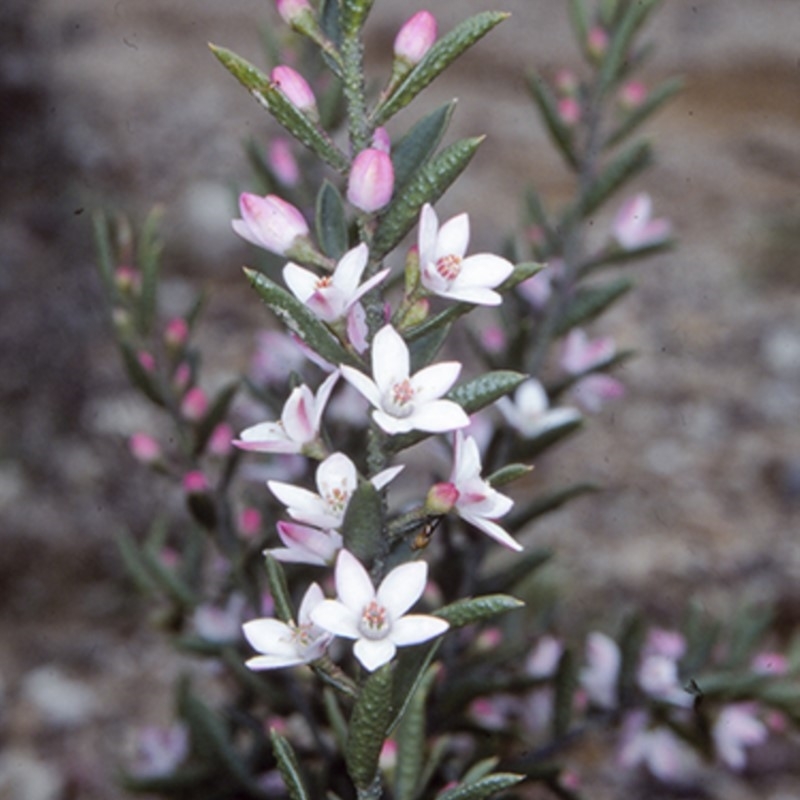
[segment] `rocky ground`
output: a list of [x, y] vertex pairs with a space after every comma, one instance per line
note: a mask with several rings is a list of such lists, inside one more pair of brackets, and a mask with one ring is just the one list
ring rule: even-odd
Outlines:
[[[0, 341], [0, 507], [4, 552], [0, 561], [1, 799], [114, 798], [113, 766], [122, 755], [132, 722], [163, 722], [165, 689], [178, 668], [124, 590], [113, 537], [120, 524], [143, 525], [149, 480], [133, 471], [122, 441], [149, 418], [125, 385], [109, 338], [92, 262], [89, 211], [102, 204], [140, 212], [156, 202], [166, 203], [174, 295], [202, 281], [216, 290], [205, 324], [223, 359], [244, 362], [259, 312], [238, 275], [245, 252], [229, 231], [231, 184], [246, 185], [248, 171], [239, 145], [245, 136], [265, 137], [271, 127], [207, 52], [208, 39], [258, 61], [259, 43], [254, 24], [268, 18], [262, 1], [9, 0], [0, 11], [0, 165], [0, 239], [2, 246]], [[663, 622], [674, 620], [690, 596], [709, 611], [729, 613], [744, 602], [776, 602], [784, 625], [800, 623], [800, 560], [796, 524], [800, 500], [800, 200], [800, 67], [796, 3], [791, 0], [669, 0], [650, 29], [659, 49], [650, 69], [652, 80], [680, 72], [686, 91], [650, 126], [659, 164], [639, 182], [680, 233], [681, 247], [642, 269], [637, 290], [599, 328], [640, 353], [622, 372], [629, 395], [542, 468], [543, 481], [578, 477], [602, 483], [608, 490], [543, 520], [529, 536], [556, 549], [560, 580], [571, 588], [566, 610], [599, 625], [612, 626], [626, 608], [642, 604]], [[517, 201], [528, 181], [556, 200], [570, 189], [523, 92], [524, 70], [552, 68], [575, 61], [561, 2], [517, 0], [501, 4], [515, 14], [428, 93], [431, 106], [459, 96], [453, 136], [488, 132], [489, 140], [441, 208], [471, 212], [476, 240], [491, 248], [517, 220]], [[797, 762], [773, 760], [747, 777], [721, 780], [712, 797], [784, 799], [800, 796]], [[422, 3], [377, 3], [370, 60], [378, 69], [397, 25]], [[435, 9], [444, 30], [484, 1], [471, 0]], [[597, 768], [597, 796], [613, 796], [613, 776]]]

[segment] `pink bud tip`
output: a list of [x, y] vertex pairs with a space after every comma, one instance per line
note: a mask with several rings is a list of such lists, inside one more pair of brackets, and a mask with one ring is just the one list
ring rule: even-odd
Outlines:
[[177, 349], [181, 347], [186, 343], [189, 333], [189, 325], [185, 319], [178, 317], [169, 321], [165, 329], [164, 338], [166, 345], [170, 348]]
[[449, 513], [453, 508], [459, 497], [459, 492], [453, 483], [442, 482], [444, 483], [438, 483], [431, 487], [426, 498], [425, 507], [425, 511], [430, 514], [439, 515]]
[[146, 371], [151, 373], [155, 371], [156, 365], [155, 359], [153, 355], [147, 351], [140, 351], [137, 356], [137, 359], [141, 367]]
[[347, 199], [357, 208], [368, 213], [372, 213], [382, 208], [388, 203], [392, 196], [394, 181], [394, 174], [392, 162], [388, 154], [375, 148], [368, 148], [359, 153], [354, 160], [350, 174], [347, 193]]
[[399, 30], [394, 43], [394, 52], [396, 57], [405, 61], [412, 66], [418, 63], [425, 55], [434, 43], [436, 39], [438, 31], [436, 19], [430, 12], [423, 10], [413, 15]]
[[140, 273], [135, 268], [128, 266], [119, 266], [115, 272], [115, 281], [118, 289], [123, 292], [130, 292], [139, 288], [141, 281]]
[[373, 134], [372, 144], [373, 148], [389, 154], [391, 149], [391, 142], [389, 134], [385, 127], [377, 127]]
[[261, 513], [257, 508], [251, 507], [245, 507], [240, 513], [238, 517], [238, 528], [243, 537], [249, 538], [253, 538], [260, 532], [262, 524], [262, 517]]
[[209, 452], [213, 455], [223, 457], [229, 454], [233, 447], [232, 442], [234, 438], [234, 432], [230, 425], [226, 422], [222, 422], [215, 427], [209, 439]]
[[579, 102], [573, 97], [566, 97], [558, 100], [558, 113], [563, 123], [568, 126], [573, 126], [581, 119], [581, 107]]
[[312, 12], [311, 7], [307, 0], [276, 0], [276, 8], [279, 14], [284, 21], [289, 24], [298, 19], [301, 14], [305, 13]]
[[191, 378], [191, 366], [186, 362], [181, 362], [176, 368], [172, 380], [173, 387], [178, 391], [181, 392], [189, 385]]
[[598, 58], [602, 57], [606, 52], [609, 42], [609, 37], [607, 32], [602, 27], [596, 26], [588, 31], [587, 40], [587, 48], [589, 52], [593, 57]]
[[184, 491], [188, 494], [197, 494], [205, 492], [209, 490], [210, 486], [205, 474], [200, 471], [192, 471], [184, 475], [182, 483]]
[[642, 105], [646, 99], [648, 94], [646, 86], [641, 81], [630, 81], [621, 87], [619, 94], [619, 103], [624, 109], [631, 110], [636, 108]]
[[150, 465], [156, 462], [160, 459], [162, 451], [159, 442], [154, 438], [148, 434], [139, 431], [131, 436], [128, 443], [130, 451], [134, 457], [141, 463]]
[[578, 90], [578, 81], [577, 77], [573, 71], [565, 68], [559, 70], [556, 74], [554, 80], [555, 87], [560, 94], [565, 95], [572, 95]]
[[279, 137], [270, 141], [267, 148], [267, 160], [270, 168], [276, 177], [284, 186], [293, 187], [299, 182], [300, 172], [298, 164], [292, 151], [290, 141], [284, 138]]
[[186, 419], [193, 422], [197, 422], [205, 415], [208, 410], [209, 405], [207, 396], [203, 390], [197, 387], [194, 387], [186, 393], [181, 404], [181, 412]]
[[303, 111], [316, 111], [316, 99], [307, 81], [295, 70], [288, 66], [282, 65], [274, 68], [271, 73], [271, 80], [295, 107]]

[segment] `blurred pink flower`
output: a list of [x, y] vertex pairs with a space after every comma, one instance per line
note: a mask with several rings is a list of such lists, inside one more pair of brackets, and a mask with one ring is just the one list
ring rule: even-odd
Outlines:
[[599, 337], [590, 339], [583, 329], [573, 328], [565, 338], [559, 362], [562, 369], [569, 374], [575, 376], [605, 364], [616, 355], [616, 346], [613, 337]]
[[746, 752], [747, 748], [762, 744], [768, 738], [768, 728], [757, 716], [755, 706], [747, 703], [739, 703], [727, 706], [721, 711], [712, 729], [712, 736], [717, 754], [721, 761], [734, 770], [741, 770], [746, 766], [747, 756]]
[[300, 177], [300, 170], [292, 149], [291, 141], [282, 137], [275, 137], [267, 144], [267, 162], [271, 170], [280, 183], [288, 187], [293, 187], [298, 184]]
[[616, 708], [618, 700], [617, 695], [617, 684], [621, 660], [621, 656], [619, 648], [615, 641], [605, 634], [598, 632], [592, 632], [587, 636], [586, 651], [586, 664], [581, 671], [579, 679], [581, 684], [594, 704], [605, 709], [611, 709]]
[[652, 211], [652, 200], [646, 193], [640, 193], [626, 200], [620, 208], [613, 222], [612, 228], [613, 236], [621, 247], [625, 250], [634, 250], [658, 245], [667, 241], [671, 234], [671, 223], [665, 218], [651, 219]]

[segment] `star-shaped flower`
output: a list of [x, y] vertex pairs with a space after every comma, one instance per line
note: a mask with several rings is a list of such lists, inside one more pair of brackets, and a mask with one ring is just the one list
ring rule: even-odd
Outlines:
[[455, 401], [440, 399], [452, 387], [461, 370], [460, 362], [441, 362], [424, 368], [411, 376], [409, 350], [401, 336], [390, 324], [378, 331], [373, 340], [371, 356], [373, 379], [346, 364], [340, 367], [342, 374], [374, 407], [373, 418], [380, 428], [391, 435], [417, 430], [435, 433], [444, 432], [467, 426], [470, 418]]
[[300, 604], [297, 623], [287, 623], [271, 618], [262, 618], [249, 621], [243, 625], [244, 635], [253, 648], [262, 654], [246, 660], [246, 666], [254, 670], [263, 670], [287, 667], [305, 664], [320, 658], [325, 651], [332, 637], [329, 633], [315, 625], [311, 618], [311, 614], [324, 600], [323, 592], [317, 583], [311, 583]]
[[405, 613], [422, 596], [427, 578], [427, 564], [422, 561], [409, 562], [392, 569], [376, 591], [365, 568], [348, 550], [341, 550], [338, 556], [335, 571], [335, 580], [338, 600], [323, 600], [312, 612], [311, 619], [315, 624], [335, 635], [355, 640], [354, 655], [368, 671], [373, 671], [392, 660], [398, 647], [424, 642], [442, 634], [450, 627], [448, 621], [427, 615], [409, 615]]
[[505, 259], [492, 254], [483, 253], [465, 257], [470, 235], [468, 214], [464, 213], [450, 219], [440, 227], [436, 213], [430, 204], [425, 204], [421, 212], [418, 239], [421, 282], [428, 291], [445, 298], [483, 305], [499, 305], [503, 298], [493, 289], [507, 279], [513, 271], [513, 265]]
[[612, 231], [614, 238], [623, 249], [630, 251], [665, 243], [671, 235], [671, 223], [665, 218], [652, 219], [652, 202], [650, 196], [645, 193], [640, 193], [626, 200], [620, 208], [613, 222]]
[[509, 424], [521, 433], [523, 437], [532, 439], [552, 430], [578, 422], [581, 418], [580, 413], [572, 408], [549, 409], [549, 401], [543, 386], [536, 379], [530, 379], [523, 382], [515, 391], [513, 401], [505, 397], [497, 401], [497, 405]]
[[359, 286], [360, 280], [368, 261], [368, 249], [366, 244], [362, 243], [348, 251], [339, 261], [332, 274], [320, 276], [292, 262], [287, 263], [283, 271], [284, 280], [297, 299], [304, 303], [324, 322], [333, 323], [346, 316], [362, 296], [384, 280], [389, 273], [389, 269], [382, 270]]
[[286, 563], [300, 563], [321, 566], [329, 566], [333, 564], [336, 555], [343, 545], [343, 538], [336, 530], [319, 530], [313, 527], [286, 521], [279, 521], [276, 526], [279, 536], [285, 547], [281, 548], [270, 548], [264, 551], [279, 561]]

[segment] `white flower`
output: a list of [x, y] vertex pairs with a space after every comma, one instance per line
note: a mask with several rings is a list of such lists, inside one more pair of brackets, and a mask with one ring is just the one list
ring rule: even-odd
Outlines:
[[626, 200], [620, 208], [614, 220], [612, 229], [614, 237], [624, 250], [633, 250], [658, 245], [667, 241], [671, 233], [671, 223], [665, 218], [651, 219], [652, 209], [652, 200], [646, 193], [640, 193]]
[[586, 652], [586, 665], [580, 672], [580, 683], [593, 703], [605, 709], [614, 709], [617, 704], [617, 684], [621, 660], [621, 654], [618, 646], [615, 641], [603, 633], [593, 632], [587, 637]]
[[458, 494], [453, 508], [460, 517], [506, 547], [518, 551], [522, 550], [522, 546], [517, 542], [499, 525], [493, 520], [506, 514], [513, 505], [513, 500], [493, 489], [481, 476], [481, 461], [477, 443], [473, 437], [466, 437], [458, 430], [455, 434], [454, 453], [454, 462], [449, 482], [456, 487]]
[[339, 261], [332, 274], [320, 276], [292, 262], [285, 265], [283, 272], [284, 280], [296, 298], [308, 306], [323, 322], [332, 323], [346, 316], [362, 296], [386, 278], [390, 270], [384, 269], [362, 284], [358, 285], [368, 260], [368, 247], [363, 243], [347, 252]]
[[338, 600], [325, 600], [314, 609], [311, 616], [314, 623], [336, 635], [355, 640], [354, 653], [359, 662], [370, 672], [387, 663], [394, 657], [397, 647], [420, 643], [440, 635], [448, 629], [449, 623], [442, 619], [426, 615], [408, 615], [404, 613], [422, 596], [427, 578], [427, 563], [420, 561], [410, 562], [397, 567], [386, 576], [376, 592], [366, 570], [356, 558], [346, 550], [342, 550], [337, 559], [335, 575]]
[[590, 339], [584, 330], [574, 327], [565, 338], [559, 364], [570, 375], [577, 376], [603, 365], [613, 359], [616, 353], [616, 346], [613, 337], [599, 337]]
[[763, 743], [769, 734], [765, 725], [757, 718], [751, 705], [743, 703], [726, 706], [721, 712], [713, 727], [712, 734], [716, 751], [719, 757], [726, 765], [735, 770], [742, 770], [746, 764], [746, 748]]
[[[325, 529], [339, 528], [343, 522], [350, 499], [358, 484], [358, 477], [355, 465], [345, 454], [337, 452], [329, 456], [319, 464], [316, 473], [318, 495], [306, 489], [278, 481], [268, 481], [268, 485], [273, 494], [285, 505], [290, 516], [303, 523]], [[371, 482], [376, 489], [382, 489], [403, 469], [402, 465], [382, 471], [372, 478]]]
[[461, 371], [460, 362], [443, 362], [429, 366], [410, 376], [410, 358], [408, 349], [400, 334], [390, 325], [386, 325], [373, 338], [371, 359], [374, 380], [355, 369], [343, 364], [340, 369], [345, 379], [367, 398], [374, 407], [373, 418], [382, 430], [391, 435], [417, 430], [436, 433], [449, 431], [469, 425], [469, 417], [458, 404], [450, 400], [440, 399], [451, 387]]
[[581, 420], [581, 414], [572, 408], [564, 408], [549, 410], [549, 403], [547, 395], [541, 384], [536, 379], [528, 379], [515, 390], [513, 402], [505, 397], [499, 399], [497, 405], [509, 424], [522, 434], [526, 438], [532, 439], [552, 430]]
[[637, 678], [640, 688], [646, 693], [655, 699], [681, 707], [690, 707], [693, 703], [693, 698], [681, 685], [676, 661], [668, 656], [658, 653], [651, 653], [643, 658], [637, 674]]
[[280, 453], [302, 453], [305, 447], [312, 444], [318, 439], [322, 413], [339, 375], [336, 371], [326, 378], [314, 396], [306, 384], [294, 388], [283, 408], [280, 421], [259, 423], [244, 430], [234, 444], [244, 450], [259, 452]]
[[266, 549], [265, 553], [284, 563], [300, 563], [321, 566], [332, 565], [336, 555], [343, 545], [343, 538], [337, 531], [331, 530], [325, 531], [315, 528], [285, 521], [279, 521], [276, 526], [279, 536], [285, 547]]
[[312, 583], [306, 592], [299, 608], [297, 624], [284, 622], [271, 618], [264, 618], [252, 620], [243, 625], [243, 632], [251, 646], [262, 654], [246, 660], [246, 666], [254, 670], [262, 670], [287, 667], [305, 664], [320, 658], [325, 651], [332, 637], [325, 631], [316, 626], [311, 619], [312, 612], [323, 600], [323, 592], [317, 583]]
[[421, 281], [427, 290], [445, 298], [483, 305], [499, 305], [503, 298], [493, 289], [507, 279], [513, 271], [513, 265], [505, 259], [495, 255], [483, 253], [465, 257], [470, 235], [468, 214], [464, 213], [452, 218], [439, 227], [437, 215], [430, 204], [425, 204], [421, 212], [418, 241]]

